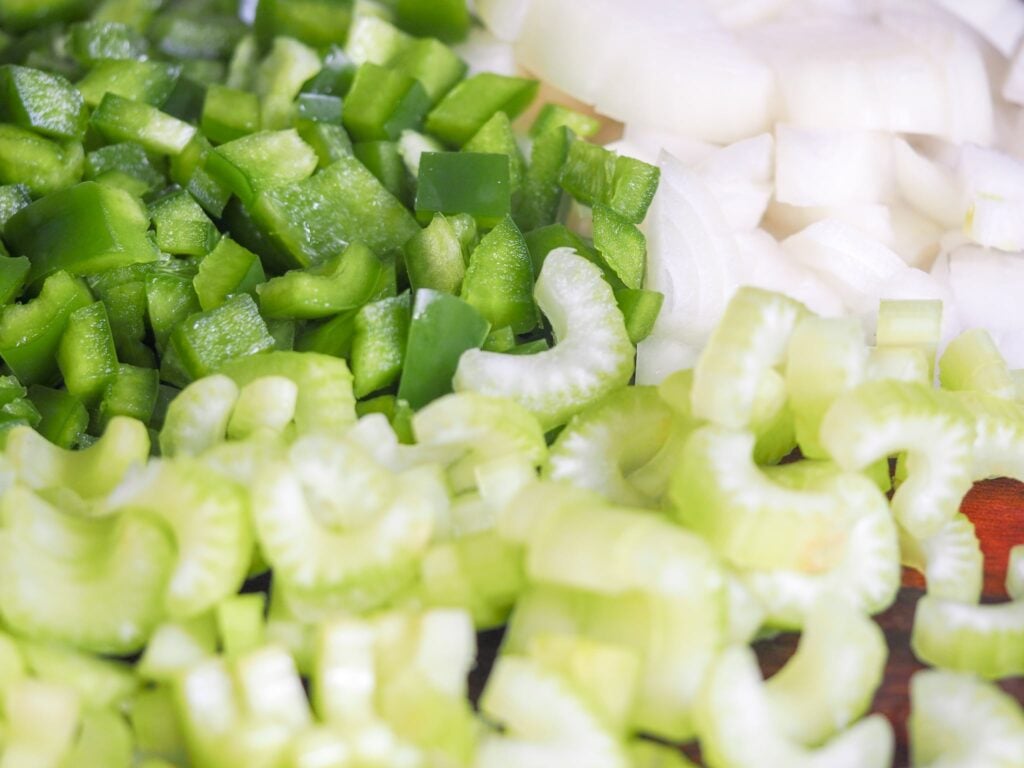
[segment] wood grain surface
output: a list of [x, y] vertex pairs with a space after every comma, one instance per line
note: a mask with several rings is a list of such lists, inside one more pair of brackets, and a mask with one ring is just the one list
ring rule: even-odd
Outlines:
[[[997, 602], [1006, 599], [1004, 584], [1008, 552], [1013, 545], [1024, 543], [1024, 483], [1001, 479], [978, 483], [963, 501], [962, 510], [973, 522], [985, 555], [984, 602]], [[893, 724], [896, 734], [896, 751], [894, 765], [899, 768], [909, 765], [906, 722], [909, 710], [908, 685], [911, 674], [923, 668], [910, 650], [910, 636], [916, 603], [923, 593], [924, 583], [917, 573], [904, 569], [904, 585], [894, 605], [875, 618], [884, 631], [889, 645], [889, 655], [885, 677], [873, 703], [873, 711], [884, 714]], [[787, 634], [755, 644], [764, 675], [769, 676], [782, 667], [797, 647], [798, 634]], [[479, 664], [471, 675], [470, 686], [474, 700], [479, 695], [498, 650], [502, 633], [498, 630], [480, 634]], [[1002, 681], [1001, 687], [1024, 704], [1024, 677]], [[686, 745], [683, 750], [690, 758], [699, 761], [699, 751], [695, 745]]]

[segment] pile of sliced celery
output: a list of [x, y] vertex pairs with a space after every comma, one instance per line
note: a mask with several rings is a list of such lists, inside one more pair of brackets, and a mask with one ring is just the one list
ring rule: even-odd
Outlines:
[[[0, 427], [0, 768], [649, 768], [690, 766], [677, 747], [696, 742], [708, 767], [890, 766], [893, 726], [870, 710], [889, 652], [874, 616], [894, 602], [903, 565], [924, 573], [911, 647], [929, 669], [913, 676], [909, 728], [913, 765], [1021, 766], [1024, 711], [994, 683], [1024, 674], [1024, 542], [1010, 552], [1004, 604], [981, 604], [983, 552], [960, 503], [974, 481], [1003, 475], [1024, 480], [1024, 389], [985, 331], [967, 331], [938, 354], [942, 307], [937, 301], [882, 302], [873, 339], [856, 320], [819, 316], [789, 297], [749, 287], [738, 290], [693, 368], [673, 372], [657, 386], [632, 386], [636, 343], [651, 330], [662, 297], [644, 289], [644, 216], [658, 182], [658, 169], [587, 142], [595, 121], [560, 107], [542, 108], [524, 140], [510, 122], [533, 98], [537, 83], [510, 75], [470, 73], [453, 46], [472, 25], [464, 0], [266, 0], [238, 5], [232, 0], [0, 0], [0, 98], [0, 236], [0, 299]], [[474, 707], [466, 678], [477, 662], [476, 631], [505, 626], [503, 646]], [[798, 652], [766, 681], [751, 644], [779, 631], [800, 631]]]

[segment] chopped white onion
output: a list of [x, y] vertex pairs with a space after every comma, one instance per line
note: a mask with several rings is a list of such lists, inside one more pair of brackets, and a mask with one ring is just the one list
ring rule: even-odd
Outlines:
[[1024, 34], [1024, 5], [1018, 0], [933, 0], [938, 4], [968, 24], [1005, 56], [1012, 56], [1017, 49]]

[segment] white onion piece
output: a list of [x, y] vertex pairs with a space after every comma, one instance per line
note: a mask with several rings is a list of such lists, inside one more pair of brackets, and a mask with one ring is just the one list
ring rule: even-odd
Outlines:
[[756, 228], [764, 215], [772, 195], [774, 140], [770, 134], [762, 134], [717, 150], [695, 165], [694, 169], [702, 178], [718, 202], [726, 221], [732, 229], [742, 231]]
[[1024, 253], [1009, 254], [971, 245], [954, 249], [945, 260], [938, 260], [931, 274], [941, 280], [943, 271], [949, 270], [946, 277], [963, 324], [965, 328], [985, 328], [993, 332], [1004, 331], [1020, 335], [1024, 325], [1024, 268]]
[[[991, 143], [994, 136], [992, 97], [983, 53], [973, 37], [952, 19], [925, 6], [910, 4], [896, 3], [881, 15], [882, 25], [908, 40], [929, 59], [942, 81], [945, 99], [943, 111], [945, 126], [943, 131], [916, 131], [923, 133], [934, 133], [955, 142]], [[912, 108], [912, 101], [906, 108]], [[909, 132], [914, 129], [902, 128]]]
[[1024, 46], [1017, 53], [1013, 59], [1003, 85], [1002, 90], [1002, 95], [1004, 99], [1019, 105], [1024, 105]]
[[892, 196], [895, 186], [892, 140], [889, 134], [876, 131], [862, 131], [807, 129], [781, 124], [776, 126], [775, 178], [776, 182], [775, 200], [797, 206], [842, 206], [850, 204], [884, 202]]
[[775, 18], [788, 7], [792, 4], [792, 0], [709, 0], [709, 4], [720, 22], [726, 26], [732, 28], [764, 22]]
[[500, 39], [484, 28], [475, 27], [466, 39], [457, 45], [454, 50], [468, 65], [470, 75], [486, 72], [491, 72], [514, 77], [521, 72], [516, 62], [514, 50], [511, 44]]
[[657, 385], [671, 374], [679, 370], [690, 369], [694, 367], [701, 351], [700, 347], [689, 344], [671, 335], [653, 333], [638, 345], [635, 377], [637, 385]]
[[927, 271], [939, 251], [939, 241], [943, 233], [942, 227], [909, 206], [900, 204], [888, 207], [891, 236], [885, 243], [902, 258], [907, 265]]
[[916, 210], [946, 228], [959, 228], [963, 224], [965, 209], [961, 187], [953, 170], [919, 153], [903, 139], [896, 139], [894, 143], [895, 169], [898, 190], [903, 199]]
[[854, 227], [876, 240], [888, 244], [892, 239], [892, 227], [889, 207], [881, 204], [864, 204], [835, 207], [817, 206], [795, 206], [777, 202], [770, 203], [765, 219], [765, 228], [777, 238], [784, 239], [816, 223], [827, 219], [837, 221]]
[[474, 0], [474, 10], [477, 15], [495, 37], [503, 41], [511, 43], [519, 37], [525, 16], [533, 0]]
[[1008, 365], [1012, 369], [1024, 369], [1024, 336], [1019, 329], [997, 329], [990, 332], [992, 338]]
[[969, 145], [963, 149], [959, 170], [959, 177], [963, 186], [967, 207], [964, 229], [966, 235], [976, 243], [1009, 252], [1024, 251], [1024, 163], [1004, 153]]
[[634, 123], [626, 123], [624, 127], [623, 141], [643, 152], [641, 159], [648, 157], [654, 158], [649, 162], [656, 163], [662, 149], [687, 165], [692, 165], [705, 159], [721, 148], [716, 144], [698, 140], [679, 133], [640, 126]]
[[962, 20], [974, 29], [1004, 56], [1013, 56], [1024, 34], [1024, 5], [1017, 0], [933, 0], [938, 4]]

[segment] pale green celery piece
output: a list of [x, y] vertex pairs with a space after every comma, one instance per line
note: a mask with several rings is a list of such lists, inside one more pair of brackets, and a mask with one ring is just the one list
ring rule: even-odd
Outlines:
[[0, 631], [0, 698], [4, 691], [13, 683], [25, 677], [27, 672], [27, 666], [19, 645], [7, 632]]
[[272, 438], [286, 435], [287, 428], [293, 422], [299, 391], [298, 385], [291, 380], [282, 376], [270, 376], [256, 379], [242, 387], [227, 427], [227, 436], [231, 441], [264, 436]]
[[311, 679], [313, 709], [321, 721], [330, 724], [347, 724], [355, 728], [373, 721], [377, 715], [374, 700], [378, 681], [375, 667], [377, 634], [372, 624], [364, 620], [352, 618], [339, 618], [323, 624], [317, 629]]
[[389, 594], [384, 587], [397, 577], [400, 582], [428, 545], [435, 523], [449, 500], [441, 476], [427, 468], [416, 468], [397, 474], [380, 465], [355, 444], [340, 439], [317, 436], [299, 439], [290, 451], [290, 461], [269, 466], [255, 482], [252, 495], [252, 514], [261, 549], [277, 577], [298, 593], [304, 592], [334, 599], [330, 592], [364, 592]]
[[971, 675], [939, 670], [926, 670], [915, 673], [910, 682], [911, 707], [908, 726], [912, 765], [918, 768], [957, 768], [961, 766], [975, 766], [989, 768], [1013, 768], [1020, 765], [1024, 749], [1024, 712], [1015, 699], [992, 684], [981, 681]]
[[305, 730], [296, 736], [289, 751], [293, 768], [319, 768], [329, 761], [326, 765], [357, 766], [371, 768], [422, 768], [427, 758], [411, 745], [406, 743], [391, 729], [382, 723], [376, 722], [354, 731], [341, 731], [329, 726], [314, 726]]
[[204, 613], [239, 590], [248, 571], [253, 545], [253, 535], [250, 527], [248, 496], [245, 489], [193, 459], [183, 457], [175, 459], [154, 460], [143, 470], [126, 481], [107, 500], [107, 507], [128, 514], [142, 513], [164, 521], [172, 533], [176, 546], [176, 559], [164, 597], [163, 607], [169, 617], [176, 619], [188, 619]]
[[86, 768], [131, 768], [133, 764], [134, 750], [133, 736], [127, 722], [121, 714], [110, 710], [84, 711], [75, 742], [62, 765]]
[[796, 438], [804, 458], [827, 458], [827, 453], [820, 444], [819, 433], [821, 421], [837, 395], [858, 385], [865, 379], [868, 362], [868, 352], [861, 323], [857, 318], [836, 318], [806, 317], [797, 324], [790, 339], [785, 372], [786, 386], [795, 423]]
[[363, 416], [345, 433], [346, 439], [360, 446], [380, 464], [394, 471], [399, 472], [426, 463], [446, 460], [450, 454], [444, 449], [438, 454], [420, 445], [410, 445], [401, 443], [387, 416], [381, 413], [371, 413]]
[[585, 765], [589, 768], [627, 768], [630, 764], [622, 739], [603, 726], [599, 718], [559, 675], [547, 669], [536, 660], [503, 654], [496, 663], [481, 699], [481, 709], [490, 720], [503, 726], [504, 732], [485, 735], [480, 745], [476, 765], [488, 768], [553, 765]]
[[987, 394], [974, 392], [956, 393], [957, 401], [974, 417], [975, 435], [973, 449], [971, 453], [972, 462], [971, 479], [975, 481], [996, 477], [1006, 477], [1024, 480], [1024, 403], [1013, 402]]
[[165, 457], [186, 456], [197, 456], [225, 440], [229, 421], [239, 394], [239, 388], [229, 377], [219, 374], [200, 379], [190, 384], [175, 397], [170, 403], [159, 438], [161, 453]]
[[957, 512], [964, 496], [972, 485], [972, 451], [975, 439], [974, 420], [953, 395], [925, 386], [894, 381], [866, 382], [838, 398], [825, 416], [820, 433], [822, 444], [839, 465], [850, 471], [861, 470], [876, 461], [902, 453], [906, 454], [906, 479], [894, 493], [891, 509], [900, 523], [914, 537], [923, 538], [936, 534]]
[[509, 397], [536, 415], [543, 429], [549, 430], [564, 423], [591, 403], [627, 384], [633, 373], [635, 352], [611, 289], [596, 266], [569, 248], [559, 248], [548, 254], [535, 287], [535, 297], [540, 308], [547, 317], [557, 343], [553, 348], [531, 355], [517, 355], [471, 350], [462, 355], [453, 382], [456, 391], [475, 391], [487, 395]]
[[[841, 469], [833, 461], [814, 459], [803, 459], [784, 464], [763, 467], [762, 470], [767, 477], [777, 483], [795, 490], [811, 490], [829, 477], [841, 473]], [[862, 473], [869, 480], [883, 493], [888, 493], [892, 487], [888, 461], [877, 462], [865, 469]]]
[[1024, 601], [980, 605], [939, 598], [927, 594], [918, 601], [911, 639], [911, 647], [918, 658], [928, 664], [956, 671], [969, 672], [990, 679], [1024, 675]]
[[76, 691], [84, 707], [91, 710], [108, 709], [121, 709], [139, 690], [141, 682], [129, 665], [117, 661], [102, 659], [59, 644], [22, 640], [19, 645], [27, 668], [35, 678], [69, 687]]
[[1024, 369], [1013, 369], [1011, 373], [1015, 388], [1015, 395], [1014, 399], [1018, 402], [1024, 402]]
[[792, 741], [805, 746], [814, 746], [824, 742], [852, 724], [869, 710], [875, 693], [883, 678], [888, 651], [883, 633], [876, 624], [848, 601], [827, 596], [817, 603], [808, 615], [797, 651], [779, 672], [767, 681], [764, 692], [770, 709], [776, 714], [780, 730]]
[[911, 347], [919, 349], [923, 353], [927, 366], [927, 382], [930, 383], [934, 377], [936, 353], [941, 339], [942, 317], [943, 306], [940, 300], [884, 300], [880, 302], [876, 328], [876, 346], [880, 348], [902, 348]]
[[294, 39], [286, 37], [276, 37], [270, 52], [260, 64], [256, 77], [256, 92], [261, 98], [261, 127], [265, 130], [275, 130], [289, 128], [294, 100], [306, 82], [320, 72], [323, 63], [317, 52]]
[[963, 333], [948, 344], [939, 361], [939, 377], [942, 387], [949, 390], [981, 392], [1011, 401], [1016, 399], [1016, 386], [1007, 363], [987, 331], [983, 329], [972, 329]]
[[250, 652], [265, 644], [265, 620], [266, 596], [262, 593], [253, 593], [233, 596], [220, 602], [215, 609], [218, 633], [224, 654], [230, 658]]
[[732, 299], [695, 366], [691, 396], [694, 415], [721, 426], [739, 429], [748, 427], [754, 422], [755, 410], [764, 378], [782, 379], [776, 368], [785, 363], [789, 341], [795, 327], [808, 311], [802, 304], [788, 297], [753, 287], [740, 287]]
[[924, 351], [918, 347], [909, 346], [905, 347], [875, 347], [870, 349], [866, 375], [867, 380], [877, 381], [888, 379], [931, 386], [933, 377], [928, 359]]
[[0, 532], [0, 611], [7, 627], [36, 639], [63, 642], [87, 652], [125, 655], [140, 651], [163, 614], [163, 594], [174, 563], [175, 553], [172, 538], [162, 521], [142, 514], [84, 518], [73, 516], [56, 509], [22, 486], [9, 490], [2, 500], [4, 525]]
[[11, 685], [3, 694], [4, 725], [3, 764], [14, 766], [60, 766], [69, 753], [81, 722], [81, 703], [73, 688], [54, 683], [25, 679]]
[[861, 474], [849, 472], [824, 472], [809, 476], [804, 487], [797, 488], [777, 483], [753, 462], [754, 435], [708, 425], [693, 433], [685, 446], [670, 491], [675, 519], [707, 540], [713, 549], [735, 567], [753, 569], [789, 569], [810, 573], [825, 572], [842, 559], [851, 525], [868, 509], [886, 508], [886, 501], [875, 485]]
[[[174, 699], [168, 686], [161, 685], [144, 689], [132, 700], [128, 712], [138, 757], [148, 756], [183, 757], [185, 753], [184, 739], [177, 721]], [[152, 761], [159, 762], [159, 768], [173, 767], [172, 763], [163, 763], [158, 757], [150, 757]], [[146, 768], [147, 762], [141, 761], [138, 768]]]
[[[663, 476], [664, 485], [651, 489], [656, 492], [650, 495], [630, 482], [634, 473], [641, 471], [657, 458], [673, 436], [676, 422], [672, 409], [663, 401], [654, 387], [626, 387], [611, 394], [573, 417], [552, 446], [545, 477], [557, 481], [565, 481], [602, 494], [612, 503], [630, 506], [657, 508], [667, 488], [669, 477]], [[681, 441], [677, 439], [673, 445], [677, 457]], [[666, 457], [665, 464], [672, 466], [675, 457]]]
[[1010, 551], [1008, 558], [1007, 570], [1005, 584], [1006, 591], [1012, 600], [1024, 600], [1024, 545], [1015, 545]]
[[662, 744], [637, 738], [628, 745], [632, 768], [697, 768], [696, 764], [687, 759], [676, 746]]
[[727, 572], [726, 577], [726, 640], [730, 643], [751, 643], [756, 639], [766, 617], [766, 612], [761, 602], [740, 576], [734, 572]]
[[132, 468], [146, 464], [150, 451], [150, 438], [147, 428], [142, 422], [126, 417], [116, 416], [110, 421], [104, 434], [88, 448], [72, 451], [54, 445], [30, 428], [17, 426], [8, 433], [5, 450], [5, 456], [20, 482], [36, 490], [62, 488], [72, 491], [83, 499], [94, 499], [104, 496], [114, 489]]
[[786, 766], [790, 768], [835, 768], [840, 765], [861, 768], [882, 768], [891, 765], [894, 739], [891, 726], [882, 715], [873, 715], [839, 732], [830, 740], [818, 747], [805, 746], [786, 732], [781, 725], [785, 712], [777, 709], [762, 679], [754, 653], [749, 647], [736, 645], [724, 650], [713, 664], [697, 710], [698, 724], [703, 757], [711, 768], [760, 768], [764, 766]]
[[982, 593], [984, 565], [983, 554], [972, 523], [964, 514], [957, 514], [936, 534], [924, 540], [917, 540], [900, 528], [900, 547], [902, 564], [924, 574], [927, 585], [928, 594], [934, 597], [966, 603], [978, 603]]
[[[271, 605], [281, 605], [280, 615], [304, 625], [314, 625], [340, 615], [366, 615], [389, 608], [415, 607], [417, 603], [418, 561], [413, 558], [406, 558], [387, 567], [378, 568], [372, 577], [366, 574], [362, 580], [353, 579], [349, 585], [331, 589], [297, 587], [279, 577], [275, 582]], [[308, 659], [296, 657], [305, 664]]]
[[830, 569], [818, 573], [789, 570], [746, 570], [741, 572], [741, 578], [763, 606], [766, 626], [785, 630], [800, 629], [815, 604], [824, 594], [846, 598], [866, 613], [878, 613], [891, 605], [899, 588], [901, 577], [897, 528], [884, 498], [879, 494], [874, 502], [861, 508], [847, 530], [840, 560]]
[[[281, 460], [285, 453], [286, 446], [278, 440], [247, 440], [220, 443], [202, 454], [201, 460], [204, 465], [239, 485], [250, 488], [266, 466]], [[253, 568], [257, 565], [257, 551], [254, 555]]]
[[187, 621], [165, 622], [157, 626], [136, 668], [139, 675], [146, 680], [160, 682], [172, 682], [178, 674], [215, 655], [217, 647], [216, 627], [211, 614]]

